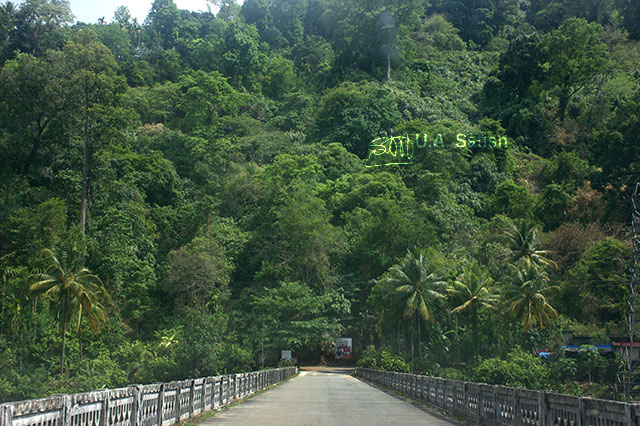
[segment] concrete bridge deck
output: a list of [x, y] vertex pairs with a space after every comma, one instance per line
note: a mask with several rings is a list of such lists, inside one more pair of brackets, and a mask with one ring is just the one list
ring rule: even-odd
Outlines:
[[200, 426], [215, 426], [220, 424], [261, 426], [266, 425], [342, 425], [421, 425], [444, 426], [459, 425], [461, 424], [432, 414], [416, 404], [409, 403], [404, 399], [390, 394], [350, 376], [352, 370], [332, 368], [316, 369], [303, 369], [298, 376], [200, 423]]

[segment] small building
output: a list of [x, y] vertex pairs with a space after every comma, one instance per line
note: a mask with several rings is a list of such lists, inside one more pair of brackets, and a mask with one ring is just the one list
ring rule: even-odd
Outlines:
[[633, 345], [629, 342], [614, 341], [612, 344], [616, 352], [622, 359], [626, 359], [628, 355], [630, 348], [631, 350], [631, 357], [632, 361], [636, 361], [640, 359], [640, 342], [633, 342]]
[[596, 351], [601, 355], [608, 358], [615, 358], [616, 348], [611, 344], [593, 344], [591, 336], [585, 335], [575, 335], [571, 330], [564, 330], [562, 333], [562, 338], [563, 344], [560, 349], [563, 351], [566, 357], [574, 358], [579, 356], [579, 354], [589, 351]]
[[567, 330], [562, 331], [562, 338], [563, 346], [575, 346], [588, 345], [592, 344], [591, 341], [591, 337], [587, 335], [575, 335], [573, 331]]

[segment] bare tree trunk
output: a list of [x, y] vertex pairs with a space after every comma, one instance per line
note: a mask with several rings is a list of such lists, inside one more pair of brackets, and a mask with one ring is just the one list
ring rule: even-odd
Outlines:
[[415, 333], [410, 328], [411, 340], [411, 360], [413, 366], [414, 360], [414, 335]]
[[398, 318], [397, 323], [397, 336], [398, 354], [400, 354], [400, 321]]
[[264, 327], [263, 325], [261, 336], [261, 368], [264, 369], [264, 359], [265, 361], [264, 352]]
[[64, 374], [64, 364], [65, 352], [66, 338], [67, 322], [66, 315], [63, 322], [62, 344], [61, 365], [61, 376], [65, 375]]
[[20, 345], [21, 349], [20, 351], [19, 370], [21, 374], [23, 370], [24, 346], [24, 341], [23, 343], [24, 337], [23, 333], [24, 331], [24, 326], [21, 326], [20, 335]]
[[473, 310], [472, 319], [473, 323], [472, 324], [472, 333], [473, 343], [475, 355], [475, 360], [477, 364], [479, 361], [479, 356], [480, 342], [478, 326], [478, 313], [475, 307]]
[[388, 52], [387, 55], [387, 79], [388, 81], [391, 77], [391, 73], [390, 56], [390, 52]]
[[418, 322], [418, 341], [419, 357], [421, 361], [423, 357], [422, 351], [421, 340], [421, 320], [419, 317]]
[[82, 185], [82, 194], [80, 218], [81, 232], [85, 234], [86, 213], [87, 209], [88, 187], [89, 150], [88, 143], [88, 95], [85, 90], [85, 108], [83, 144], [83, 162]]
[[81, 306], [79, 311], [78, 326], [78, 330], [79, 350], [79, 361], [81, 364], [83, 355], [83, 350], [81, 336], [81, 324], [82, 312], [82, 308]]
[[5, 304], [6, 290], [6, 274], [3, 274], [2, 278], [3, 282], [2, 299], [2, 304], [0, 317], [4, 317]]

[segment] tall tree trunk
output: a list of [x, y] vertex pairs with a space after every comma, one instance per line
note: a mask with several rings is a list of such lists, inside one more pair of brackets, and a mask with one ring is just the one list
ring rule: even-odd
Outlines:
[[85, 228], [87, 207], [88, 191], [88, 178], [89, 158], [88, 135], [88, 95], [85, 90], [85, 110], [83, 136], [83, 162], [82, 185], [82, 194], [80, 218], [81, 232], [85, 234]]
[[566, 109], [567, 109], [571, 94], [570, 96], [568, 89], [562, 89], [559, 96], [559, 115], [560, 121], [564, 121], [566, 113]]
[[1, 309], [0, 318], [3, 318], [4, 316], [5, 305], [6, 287], [6, 274], [3, 274], [2, 279], [3, 283], [2, 296], [2, 304]]
[[397, 351], [399, 355], [400, 353], [400, 321], [398, 318], [397, 323], [397, 344], [398, 348]]
[[32, 145], [30, 152], [28, 156], [23, 165], [22, 171], [23, 175], [27, 173], [30, 166], [35, 160], [36, 155], [40, 147], [42, 139], [42, 135], [45, 129], [41, 126], [38, 131], [38, 134], [33, 138]]
[[67, 321], [66, 314], [63, 321], [62, 343], [61, 364], [61, 376], [65, 375], [64, 374], [64, 365], [65, 351], [66, 339]]
[[589, 119], [586, 123], [592, 128], [594, 127], [593, 112], [596, 104], [601, 92], [601, 88], [602, 88], [604, 82], [608, 76], [608, 72], [605, 72], [602, 76], [598, 84], [598, 86], [592, 102], [590, 107], [588, 115]]
[[421, 338], [421, 320], [422, 319], [418, 318], [418, 341], [419, 357], [422, 362], [423, 355], [422, 353]]
[[24, 346], [24, 338], [23, 331], [24, 333], [24, 328], [25, 327], [21, 326], [20, 335], [20, 345], [21, 349], [20, 351], [19, 370], [21, 374], [23, 370]]
[[412, 329], [411, 330], [412, 326], [409, 330], [411, 337], [411, 361], [413, 366], [414, 360], [414, 340], [415, 334], [413, 330]]
[[391, 72], [390, 55], [390, 50], [387, 54], [387, 79], [388, 81], [391, 77]]
[[473, 309], [472, 314], [472, 334], [473, 344], [475, 359], [476, 363], [478, 363], [479, 357], [479, 347], [478, 338], [477, 317], [477, 313], [475, 309]]
[[79, 361], [81, 364], [83, 355], [83, 350], [81, 336], [81, 327], [82, 311], [82, 307], [80, 307], [79, 311], [78, 326], [78, 330], [79, 350]]
[[41, 22], [37, 22], [35, 28], [34, 35], [33, 33], [33, 38], [34, 42], [31, 54], [35, 56], [37, 43], [39, 36], [39, 32], [41, 24]]

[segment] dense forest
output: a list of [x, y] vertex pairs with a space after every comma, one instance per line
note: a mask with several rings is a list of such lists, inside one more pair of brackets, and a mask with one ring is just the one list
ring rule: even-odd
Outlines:
[[[0, 6], [0, 401], [250, 370], [278, 365], [282, 349], [290, 349], [300, 363], [330, 362], [336, 337], [352, 337], [359, 365], [612, 398], [620, 358], [606, 358], [593, 349], [568, 358], [560, 349], [563, 329], [599, 344], [626, 334], [624, 311], [632, 263], [630, 195], [640, 175], [640, 6], [637, 0], [249, 0], [211, 0], [210, 12], [180, 11], [172, 0], [155, 0], [143, 24], [132, 18], [126, 6], [95, 23], [76, 22], [67, 0], [27, 0]], [[535, 356], [542, 348], [553, 354], [549, 361]]]

